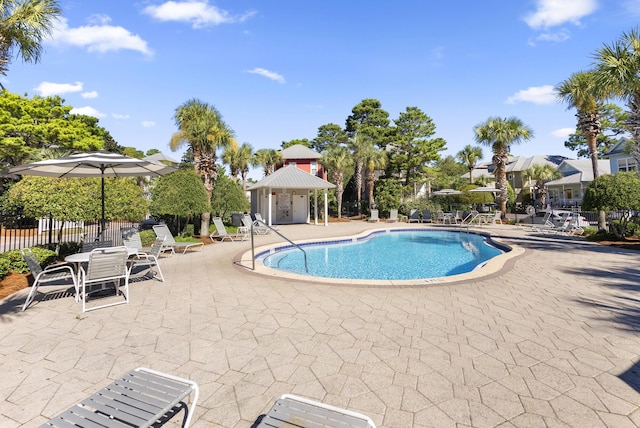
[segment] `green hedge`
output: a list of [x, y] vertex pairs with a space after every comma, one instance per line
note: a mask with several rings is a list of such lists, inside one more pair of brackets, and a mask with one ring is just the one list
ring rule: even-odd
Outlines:
[[[2, 269], [0, 266], [0, 277], [5, 277], [9, 270], [19, 273], [26, 273], [30, 271], [19, 249], [16, 249], [0, 254], [0, 263], [4, 265], [8, 264], [8, 271], [2, 275]], [[36, 259], [43, 268], [58, 261], [59, 257], [54, 251], [45, 248], [37, 247], [32, 247], [31, 249]]]

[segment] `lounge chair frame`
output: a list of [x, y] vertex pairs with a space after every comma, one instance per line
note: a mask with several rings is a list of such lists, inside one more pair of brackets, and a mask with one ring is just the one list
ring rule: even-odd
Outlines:
[[175, 248], [183, 248], [182, 254], [184, 254], [190, 249], [202, 248], [204, 244], [203, 242], [176, 242], [173, 235], [166, 224], [162, 224], [158, 225], [154, 225], [153, 229], [157, 237], [165, 237], [163, 247], [163, 251], [171, 251], [172, 254], [175, 254]]
[[[123, 376], [109, 385], [45, 423], [42, 427], [123, 426], [150, 427], [159, 422], [165, 422], [184, 408], [185, 412], [182, 427], [188, 427], [196, 407], [199, 396], [199, 389], [197, 384], [190, 380], [174, 376], [143, 367], [139, 367]], [[190, 409], [183, 400], [193, 393]]]
[[77, 278], [71, 265], [64, 263], [50, 265], [43, 269], [35, 257], [31, 249], [27, 248], [20, 251], [30, 270], [34, 280], [26, 300], [22, 308], [24, 312], [34, 299], [40, 284], [68, 280], [72, 280], [75, 292], [76, 303], [79, 299], [79, 288]]
[[322, 403], [299, 396], [288, 394], [284, 394], [278, 399], [256, 427], [256, 428], [279, 427], [305, 427], [309, 426], [318, 427], [369, 428], [375, 428], [376, 426], [370, 418], [360, 413]]

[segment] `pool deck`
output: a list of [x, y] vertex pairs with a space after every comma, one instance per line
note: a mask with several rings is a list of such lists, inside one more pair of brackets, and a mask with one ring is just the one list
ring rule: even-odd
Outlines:
[[[249, 241], [216, 243], [196, 252], [161, 259], [161, 265], [166, 281], [131, 281], [131, 303], [84, 313], [69, 293], [53, 293], [54, 287], [40, 287], [50, 298], [38, 297], [26, 312], [20, 312], [26, 289], [0, 302], [0, 427], [37, 426], [134, 368], [142, 366], [192, 379], [200, 385], [200, 397], [192, 427], [250, 427], [282, 393], [293, 393], [363, 413], [381, 427], [640, 427], [640, 269], [638, 252], [605, 247], [577, 238], [533, 234], [514, 226], [492, 225], [475, 229], [492, 234], [499, 242], [519, 248], [519, 254], [483, 275], [457, 282], [422, 285], [343, 285], [260, 276], [247, 270]], [[353, 235], [374, 228], [398, 227], [394, 224], [353, 221], [322, 226], [306, 225], [279, 226], [285, 235], [295, 240]], [[274, 234], [254, 237], [258, 245], [281, 242]], [[179, 416], [165, 426], [179, 426]]]

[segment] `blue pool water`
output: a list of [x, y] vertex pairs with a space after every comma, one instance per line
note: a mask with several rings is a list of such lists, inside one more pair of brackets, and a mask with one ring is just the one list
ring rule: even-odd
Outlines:
[[309, 272], [305, 271], [303, 253], [298, 249], [289, 247], [278, 249], [272, 254], [263, 254], [258, 257], [267, 267], [298, 274], [332, 278], [385, 280], [404, 280], [441, 277], [469, 272], [494, 257], [504, 252], [489, 244], [484, 237], [476, 234], [447, 231], [404, 230], [377, 232], [357, 240], [351, 239], [342, 240], [338, 243], [324, 242], [301, 244], [306, 252]]

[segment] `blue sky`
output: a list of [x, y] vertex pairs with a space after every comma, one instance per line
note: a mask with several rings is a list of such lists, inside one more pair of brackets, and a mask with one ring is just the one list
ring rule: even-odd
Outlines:
[[[41, 63], [34, 65], [14, 61], [3, 83], [11, 92], [30, 95], [60, 95], [80, 113], [94, 115], [121, 145], [147, 150], [154, 147], [179, 160], [182, 151], [171, 153], [167, 143], [176, 129], [172, 117], [176, 107], [194, 97], [216, 106], [240, 143], [250, 143], [254, 149], [279, 148], [282, 141], [315, 137], [319, 126], [333, 122], [343, 127], [352, 108], [365, 98], [377, 98], [393, 120], [409, 106], [418, 107], [435, 121], [436, 135], [448, 141], [445, 154], [455, 155], [464, 145], [473, 144], [473, 127], [491, 116], [518, 117], [535, 131], [534, 140], [512, 148], [513, 155], [557, 154], [576, 157], [562, 145], [567, 135], [575, 129], [575, 112], [555, 100], [552, 88], [573, 73], [590, 68], [595, 50], [618, 39], [622, 33], [635, 27], [640, 17], [640, 0], [464, 0], [456, 2], [414, 0], [382, 1], [346, 1], [238, 0], [234, 1], [180, 0], [59, 0], [64, 16], [51, 40], [47, 41]], [[485, 148], [485, 160], [491, 159], [489, 150]], [[250, 174], [260, 179], [261, 170]]]

